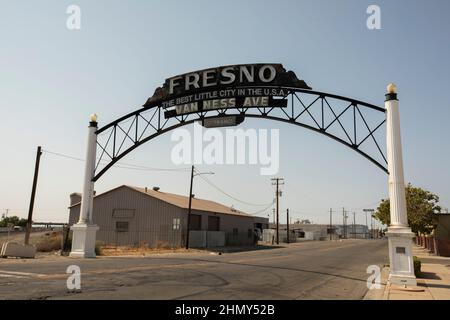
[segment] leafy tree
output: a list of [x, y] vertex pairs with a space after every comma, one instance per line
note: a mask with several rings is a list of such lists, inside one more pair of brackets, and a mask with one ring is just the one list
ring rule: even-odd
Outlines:
[[8, 225], [9, 224], [13, 224], [11, 225], [25, 227], [27, 223], [27, 219], [22, 219], [16, 216], [11, 216], [9, 217], [3, 217], [0, 221], [0, 227], [7, 227]]
[[22, 227], [26, 227], [28, 220], [23, 218], [22, 217], [16, 225]]
[[[439, 205], [439, 197], [436, 195], [426, 190], [408, 184], [405, 189], [408, 219], [408, 223], [413, 232], [429, 233], [433, 230], [434, 214], [440, 212], [441, 208]], [[374, 217], [384, 224], [386, 225], [390, 225], [390, 202], [388, 198], [387, 200], [382, 200], [375, 213], [374, 212]]]

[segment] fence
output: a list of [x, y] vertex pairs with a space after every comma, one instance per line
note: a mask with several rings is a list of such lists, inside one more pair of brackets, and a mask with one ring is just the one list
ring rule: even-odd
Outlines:
[[11, 232], [13, 231], [13, 227], [0, 227], [0, 233], [6, 233]]
[[450, 242], [449, 240], [439, 239], [433, 236], [427, 236], [421, 235], [423, 236], [416, 236], [416, 244], [430, 251], [430, 252], [439, 256], [450, 256]]
[[225, 233], [225, 242], [227, 246], [252, 246], [256, 244], [255, 241], [255, 235], [251, 229], [250, 231], [252, 232], [240, 233], [233, 233], [235, 232], [229, 233]]
[[[122, 231], [115, 229], [100, 229], [97, 233], [96, 240], [103, 245], [117, 247], [121, 246], [134, 247], [163, 248], [178, 248], [186, 246], [186, 230], [182, 228], [174, 229], [173, 226], [162, 226], [155, 230], [144, 230]], [[204, 248], [209, 247], [234, 246], [250, 246], [255, 245], [255, 234], [249, 232], [241, 233], [227, 233], [223, 231], [206, 231], [190, 230], [190, 247]], [[70, 250], [67, 244], [65, 250]], [[62, 237], [66, 240], [66, 236]]]
[[166, 228], [162, 227], [157, 230], [139, 230], [127, 231], [100, 229], [97, 233], [97, 240], [105, 245], [120, 246], [147, 247], [152, 248], [177, 248], [183, 246], [185, 239], [185, 233], [180, 229]]
[[225, 246], [226, 242], [225, 238], [225, 232], [221, 231], [190, 231], [189, 238], [189, 246], [193, 248], [208, 248], [221, 247]]

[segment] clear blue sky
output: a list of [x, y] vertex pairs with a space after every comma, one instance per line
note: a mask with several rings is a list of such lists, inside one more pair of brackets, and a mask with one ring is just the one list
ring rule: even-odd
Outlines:
[[[447, 1], [186, 1], [1, 1], [0, 6], [0, 147], [0, 214], [9, 207], [10, 213], [25, 217], [29, 202], [36, 147], [84, 158], [88, 115], [96, 111], [101, 126], [139, 107], [167, 77], [193, 70], [236, 63], [277, 62], [294, 71], [314, 89], [349, 96], [382, 106], [387, 83], [396, 82], [399, 92], [406, 181], [438, 193], [444, 207], [450, 207], [450, 148], [448, 124], [450, 117], [449, 73], [450, 69], [449, 19], [450, 5]], [[279, 128], [281, 141], [281, 166], [279, 175], [286, 179], [281, 207], [292, 209], [292, 216], [327, 223], [329, 207], [357, 209], [359, 222], [363, 222], [362, 207], [372, 206], [387, 195], [387, 176], [364, 158], [330, 139], [301, 128], [267, 121], [246, 121], [242, 128]], [[68, 195], [82, 188], [83, 163], [46, 154], [42, 158], [34, 220], [67, 221]], [[212, 170], [217, 173], [209, 178], [220, 187], [239, 198], [256, 203], [269, 203], [274, 195], [269, 176], [259, 176], [259, 168], [254, 166], [202, 166], [201, 170]], [[96, 191], [102, 192], [120, 184], [144, 186], [160, 186], [163, 191], [188, 194], [189, 172], [167, 173], [129, 170], [114, 168], [96, 184]], [[174, 167], [170, 162], [171, 141], [168, 134], [146, 144], [125, 158], [126, 162], [155, 167]], [[197, 196], [212, 199], [251, 212], [261, 208], [242, 205], [211, 188], [198, 178], [193, 190]], [[69, 31], [66, 27], [66, 7], [75, 3], [81, 7], [81, 31]], [[368, 30], [366, 9], [372, 3], [381, 7], [382, 30]]]

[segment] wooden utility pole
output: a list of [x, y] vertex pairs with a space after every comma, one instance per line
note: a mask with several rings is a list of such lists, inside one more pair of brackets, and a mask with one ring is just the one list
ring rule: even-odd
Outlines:
[[[372, 215], [374, 211], [374, 209], [363, 209], [364, 213], [365, 211], [366, 217], [366, 221], [367, 237], [369, 238], [373, 238], [373, 229], [372, 231], [373, 227], [372, 218], [373, 217]], [[369, 234], [369, 230], [368, 226], [367, 213], [370, 212], [371, 216], [371, 222], [370, 237]]]
[[343, 237], [345, 240], [346, 236], [346, 216], [345, 209], [343, 206], [342, 210], [343, 216]]
[[29, 240], [32, 224], [32, 218], [34, 206], [35, 197], [37, 184], [39, 170], [40, 160], [41, 154], [42, 156], [41, 146], [38, 146], [37, 149], [34, 174], [32, 189], [29, 208], [27, 223], [26, 227], [25, 240], [24, 242], [26, 246], [27, 245], [29, 244]]
[[[272, 181], [276, 181], [271, 185], [276, 185], [276, 243], [279, 244], [279, 197], [280, 195], [279, 186], [285, 184], [283, 183], [284, 179], [282, 178], [273, 178]], [[280, 182], [281, 180], [281, 184]]]
[[356, 238], [356, 229], [355, 216], [355, 212], [353, 212], [353, 233], [355, 240]]
[[367, 229], [366, 234], [365, 236], [367, 240], [368, 237], [369, 239], [368, 232], [368, 223], [367, 216], [367, 212], [365, 212], [366, 227], [366, 231]]
[[332, 240], [332, 208], [330, 208], [330, 225], [329, 229], [330, 235], [330, 240]]
[[279, 181], [277, 178], [276, 183], [277, 181], [276, 186], [276, 243], [279, 244]]
[[373, 225], [373, 216], [371, 213], [371, 238], [373, 239], [374, 238]]
[[288, 245], [290, 243], [289, 234], [289, 209], [287, 209], [287, 241]]
[[187, 225], [186, 244], [186, 249], [189, 249], [189, 240], [190, 226], [190, 222], [192, 203], [192, 191], [193, 185], [194, 169], [194, 165], [192, 165], [191, 171], [190, 186], [189, 197], [188, 214]]

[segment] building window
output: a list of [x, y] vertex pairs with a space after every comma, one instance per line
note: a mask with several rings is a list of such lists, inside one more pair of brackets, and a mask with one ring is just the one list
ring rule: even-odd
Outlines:
[[113, 209], [112, 218], [119, 219], [130, 219], [134, 218], [135, 214], [135, 210], [133, 209]]
[[180, 218], [174, 218], [173, 221], [173, 230], [179, 230], [180, 228]]
[[238, 234], [238, 228], [233, 228], [233, 236], [237, 236]]
[[127, 221], [117, 221], [116, 224], [116, 232], [128, 232], [129, 228], [129, 222]]

